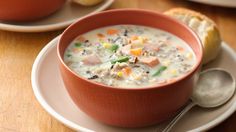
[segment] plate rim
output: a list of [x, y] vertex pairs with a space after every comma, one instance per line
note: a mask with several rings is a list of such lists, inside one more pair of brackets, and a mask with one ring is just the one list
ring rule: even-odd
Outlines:
[[236, 8], [236, 4], [228, 3], [226, 3], [222, 2], [224, 3], [219, 2], [221, 3], [216, 3], [213, 1], [199, 0], [189, 0], [189, 1], [198, 3], [210, 5], [215, 6], [223, 7], [232, 8]]
[[[56, 43], [59, 39], [61, 35], [59, 35], [48, 43], [39, 53], [36, 58], [33, 64], [31, 74], [31, 83], [33, 91], [33, 92], [37, 100], [43, 108], [45, 110], [52, 116], [60, 122], [73, 129], [76, 130], [88, 132], [93, 132], [95, 131], [81, 126], [67, 119], [61, 115], [48, 104], [41, 93], [40, 88], [38, 84], [38, 71], [40, 67], [42, 62], [47, 54], [49, 52], [54, 48], [55, 48], [57, 43]], [[205, 131], [210, 129], [222, 122], [230, 116], [236, 111], [236, 100], [231, 106], [229, 109], [219, 116], [206, 124], [194, 129], [188, 131], [192, 132], [199, 131]], [[234, 50], [223, 41], [222, 43], [222, 47], [224, 47], [229, 53], [233, 55], [233, 56], [236, 61], [236, 54]]]
[[71, 20], [56, 23], [43, 25], [38, 25], [32, 26], [34, 25], [29, 26], [25, 25], [17, 25], [6, 23], [4, 23], [0, 22], [0, 29], [3, 30], [7, 31], [22, 32], [26, 32], [24, 33], [30, 32], [34, 33], [35, 32], [43, 32], [52, 31], [64, 28], [68, 26], [74, 22], [75, 22], [80, 19], [87, 16], [104, 10], [110, 6], [114, 1], [115, 0], [106, 0], [106, 2], [98, 8], [93, 11], [92, 12], [85, 15], [81, 17], [76, 17], [73, 19], [69, 19]]

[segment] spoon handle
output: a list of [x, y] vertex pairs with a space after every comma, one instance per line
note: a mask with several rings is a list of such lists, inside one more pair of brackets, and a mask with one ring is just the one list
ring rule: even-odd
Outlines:
[[191, 101], [178, 115], [176, 115], [174, 119], [166, 126], [164, 130], [161, 131], [164, 132], [169, 132], [176, 123], [182, 118], [184, 114], [188, 112], [191, 108], [195, 106], [196, 104]]

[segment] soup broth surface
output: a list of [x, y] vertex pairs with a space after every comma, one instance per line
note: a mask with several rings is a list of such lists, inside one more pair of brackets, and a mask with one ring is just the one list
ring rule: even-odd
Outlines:
[[67, 48], [64, 54], [64, 61], [68, 67], [80, 76], [86, 79], [111, 86], [127, 88], [133, 88], [150, 86], [163, 84], [174, 81], [191, 71], [196, 62], [196, 57], [191, 48], [182, 40], [173, 34], [154, 28], [136, 25], [115, 25], [96, 29], [83, 34], [75, 38]]

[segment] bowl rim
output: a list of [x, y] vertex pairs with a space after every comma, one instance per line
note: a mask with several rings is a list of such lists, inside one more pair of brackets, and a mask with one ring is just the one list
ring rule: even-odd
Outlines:
[[[60, 62], [63, 66], [68, 71], [75, 76], [79, 78], [79, 79], [97, 86], [100, 87], [112, 89], [127, 90], [142, 90], [153, 89], [157, 89], [169, 86], [179, 82], [185, 79], [189, 76], [190, 76], [199, 69], [200, 66], [201, 68], [203, 56], [203, 46], [201, 41], [198, 35], [189, 27], [183, 23], [175, 19], [161, 13], [160, 13], [153, 11], [144, 9], [126, 8], [124, 9], [113, 9], [93, 14], [83, 17], [72, 24], [64, 30], [57, 45], [57, 57], [58, 57]], [[199, 50], [199, 58], [200, 58], [191, 70], [191, 71], [184, 75], [180, 77], [179, 77], [173, 81], [161, 84], [149, 86], [141, 87], [127, 87], [129, 88], [123, 87], [116, 87], [103, 84], [98, 82], [92, 81], [80, 76], [67, 66], [64, 61], [61, 55], [60, 54], [60, 46], [62, 42], [61, 42], [66, 33], [72, 29], [73, 29], [74, 26], [82, 20], [93, 17], [97, 15], [103, 15], [112, 13], [116, 13], [114, 12], [127, 12], [144, 13], [149, 14], [158, 15], [169, 21], [173, 21], [175, 23], [179, 26], [181, 26], [189, 31], [193, 36], [196, 40], [198, 44]]]

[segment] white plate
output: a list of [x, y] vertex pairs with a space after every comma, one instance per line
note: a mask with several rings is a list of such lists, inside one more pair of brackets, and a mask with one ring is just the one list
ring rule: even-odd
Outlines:
[[235, 8], [236, 6], [236, 0], [190, 0], [188, 1], [192, 1], [200, 3], [212, 5], [217, 6], [228, 7]]
[[80, 18], [90, 14], [98, 12], [103, 10], [107, 8], [112, 4], [114, 0], [105, 0], [105, 1], [95, 6], [89, 7], [81, 6], [78, 4], [74, 3], [70, 1], [67, 1], [63, 7], [55, 13], [49, 16], [38, 21], [31, 22], [15, 23], [6, 22], [0, 21], [0, 29], [4, 30], [20, 32], [42, 32], [55, 30], [64, 28], [71, 24]]
[[[105, 131], [114, 132], [143, 132], [141, 131], [149, 132], [153, 132], [162, 130], [166, 125], [169, 121], [163, 123], [155, 126], [145, 127], [146, 128], [128, 129], [122, 128], [109, 126], [96, 121], [92, 119], [85, 114], [78, 108], [75, 105], [70, 98], [63, 84], [60, 74], [58, 66], [58, 61], [56, 51], [56, 45], [58, 41], [59, 37], [58, 37], [53, 40], [40, 52], [33, 65], [31, 80], [32, 78], [32, 85], [34, 93], [37, 99], [46, 111], [58, 120], [66, 125], [71, 128], [80, 131], [92, 131], [107, 132]], [[209, 129], [215, 126], [226, 119], [228, 117], [236, 110], [236, 94], [226, 104], [218, 108], [206, 109], [195, 107], [186, 114], [176, 125], [173, 130], [178, 131], [184, 131], [188, 130], [201, 131]], [[236, 53], [223, 42], [222, 51], [217, 60], [207, 65], [205, 68], [215, 67], [219, 67], [224, 68], [230, 72], [236, 77], [236, 69], [235, 71], [236, 63]]]

